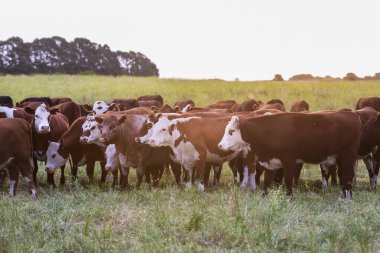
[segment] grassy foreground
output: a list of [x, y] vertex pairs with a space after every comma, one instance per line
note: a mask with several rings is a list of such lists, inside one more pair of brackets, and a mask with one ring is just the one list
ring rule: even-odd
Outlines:
[[[110, 189], [110, 178], [105, 186], [100, 187], [97, 183], [92, 185], [87, 182], [84, 168], [79, 170], [79, 181], [73, 182], [67, 181], [66, 185], [51, 190], [47, 185], [44, 170], [40, 168], [37, 200], [30, 199], [24, 182], [20, 179], [17, 195], [13, 199], [7, 196], [8, 183], [2, 190], [0, 196], [0, 252], [138, 252], [219, 251], [290, 252], [298, 251], [317, 252], [380, 252], [380, 194], [369, 190], [369, 181], [366, 171], [360, 161], [359, 174], [352, 201], [338, 201], [339, 188], [331, 187], [322, 194], [319, 170], [317, 166], [306, 165], [302, 172], [300, 188], [296, 189], [293, 201], [287, 201], [281, 189], [274, 189], [267, 198], [262, 198], [261, 188], [252, 193], [233, 186], [232, 179], [228, 166], [224, 167], [220, 186], [212, 188], [203, 194], [194, 189], [186, 190], [176, 187], [170, 174], [166, 172], [158, 190], [145, 185], [141, 188], [122, 192]], [[200, 106], [222, 99], [235, 99], [240, 102], [248, 98], [255, 98], [266, 101], [272, 98], [281, 98], [288, 108], [293, 101], [303, 98], [309, 101], [312, 110], [343, 108], [353, 108], [358, 98], [362, 96], [380, 95], [380, 82], [265, 82], [226, 82], [218, 80], [196, 81], [146, 78], [52, 75], [48, 76], [0, 76], [0, 95], [11, 95], [16, 102], [27, 96], [68, 96], [81, 103], [89, 103], [97, 99], [127, 98], [147, 94], [161, 94], [167, 103], [172, 104], [178, 99], [191, 98]], [[132, 171], [132, 184], [137, 179]], [[97, 167], [96, 179], [101, 176]], [[67, 166], [67, 180], [70, 174]]]

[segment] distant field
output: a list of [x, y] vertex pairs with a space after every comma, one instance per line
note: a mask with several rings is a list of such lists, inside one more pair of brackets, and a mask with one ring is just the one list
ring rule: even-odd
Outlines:
[[[322, 194], [319, 167], [308, 165], [302, 170], [300, 187], [295, 190], [293, 201], [288, 201], [281, 189], [273, 189], [268, 197], [263, 198], [261, 188], [252, 193], [233, 186], [232, 179], [228, 166], [224, 167], [220, 185], [202, 194], [195, 189], [186, 190], [176, 187], [169, 172], [165, 173], [158, 189], [143, 185], [140, 190], [133, 188], [125, 192], [110, 188], [110, 178], [105, 186], [99, 187], [98, 183], [88, 184], [84, 167], [79, 170], [79, 180], [54, 189], [47, 187], [44, 169], [40, 165], [37, 201], [31, 200], [21, 177], [16, 197], [10, 199], [7, 195], [8, 183], [2, 190], [0, 196], [0, 252], [116, 252], [135, 251], [154, 252], [243, 251], [266, 252], [380, 252], [380, 193], [369, 189], [369, 179], [362, 162], [352, 201], [338, 201], [339, 187], [331, 187]], [[288, 108], [295, 100], [304, 99], [309, 102], [312, 110], [347, 108], [354, 108], [357, 99], [363, 96], [380, 96], [380, 81], [275, 82], [269, 81], [247, 82], [227, 82], [219, 80], [205, 80], [201, 81], [169, 79], [118, 77], [54, 75], [38, 76], [0, 76], [0, 95], [10, 95], [17, 101], [29, 96], [68, 96], [80, 103], [90, 103], [96, 100], [109, 100], [113, 98], [132, 98], [146, 94], [162, 94], [166, 103], [173, 104], [177, 99], [192, 98], [200, 107], [222, 99], [234, 99], [239, 102], [255, 97], [265, 102], [273, 98], [281, 98]], [[70, 168], [66, 166], [66, 179], [70, 178]], [[135, 172], [131, 171], [133, 185], [136, 181]], [[100, 180], [100, 173], [97, 167], [96, 180]], [[59, 182], [57, 173], [55, 182]]]

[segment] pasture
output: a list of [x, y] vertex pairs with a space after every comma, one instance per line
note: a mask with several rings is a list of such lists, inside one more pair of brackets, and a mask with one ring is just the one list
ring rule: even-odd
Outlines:
[[[69, 165], [66, 166], [66, 184], [53, 189], [47, 187], [45, 171], [40, 168], [38, 176], [37, 199], [33, 200], [28, 196], [25, 183], [20, 179], [17, 195], [12, 199], [7, 196], [7, 185], [1, 190], [0, 203], [0, 252], [147, 252], [242, 251], [265, 252], [301, 251], [312, 252], [380, 252], [380, 193], [369, 189], [369, 181], [367, 172], [361, 161], [352, 201], [338, 201], [340, 187], [328, 187], [327, 192], [322, 192], [319, 166], [307, 165], [302, 169], [300, 186], [295, 189], [293, 200], [288, 201], [282, 188], [271, 190], [269, 196], [263, 198], [261, 189], [252, 192], [233, 185], [232, 174], [226, 164], [223, 170], [220, 185], [201, 193], [195, 187], [187, 190], [176, 187], [172, 174], [165, 172], [158, 188], [151, 188], [145, 184], [139, 189], [132, 188], [124, 192], [111, 188], [110, 177], [105, 185], [99, 187], [100, 172], [97, 166], [94, 184], [89, 184], [84, 168], [79, 169], [79, 180], [71, 183]], [[307, 99], [312, 111], [325, 109], [354, 108], [357, 99], [364, 96], [380, 96], [380, 81], [361, 81], [355, 82], [337, 81], [287, 82], [257, 81], [253, 82], [229, 82], [218, 80], [190, 80], [120, 77], [53, 75], [38, 75], [34, 76], [0, 76], [0, 94], [12, 96], [15, 102], [30, 96], [67, 96], [79, 103], [91, 103], [96, 100], [110, 100], [114, 98], [132, 98], [147, 94], [162, 94], [165, 103], [173, 105], [176, 100], [190, 98], [200, 107], [224, 99], [233, 99], [240, 102], [252, 97], [264, 101], [274, 98], [283, 100], [287, 109], [297, 99]], [[136, 183], [135, 173], [131, 169], [132, 185]]]

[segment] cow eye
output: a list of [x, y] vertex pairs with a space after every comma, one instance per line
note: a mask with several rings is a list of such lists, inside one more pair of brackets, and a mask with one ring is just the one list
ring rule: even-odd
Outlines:
[[56, 156], [56, 154], [54, 154], [53, 153], [52, 158], [55, 158]]
[[94, 127], [91, 127], [90, 131], [91, 129], [91, 131], [95, 130], [95, 126], [92, 126]]
[[97, 107], [98, 110], [101, 110], [103, 108], [101, 107]]
[[147, 129], [148, 129], [152, 128], [152, 124], [147, 124]]
[[167, 129], [162, 129], [163, 132], [167, 131], [165, 130]]
[[235, 130], [231, 130], [233, 129], [229, 130], [229, 135], [232, 135]]
[[39, 118], [39, 116], [37, 115], [35, 115], [35, 118]]
[[112, 130], [116, 127], [112, 125], [108, 128], [111, 130]]

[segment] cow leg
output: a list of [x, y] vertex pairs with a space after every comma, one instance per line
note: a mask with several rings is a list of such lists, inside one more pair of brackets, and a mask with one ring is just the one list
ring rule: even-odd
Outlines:
[[28, 185], [29, 193], [30, 193], [32, 198], [36, 198], [37, 195], [35, 186], [34, 185], [32, 178], [32, 175], [29, 173], [24, 173], [22, 169], [21, 173], [24, 179], [24, 180]]
[[[152, 170], [151, 166], [147, 166], [149, 167], [146, 167], [144, 171], [145, 179], [146, 182], [149, 186], [151, 182], [151, 174]], [[137, 172], [138, 174], [138, 171]]]
[[105, 169], [105, 165], [106, 163], [105, 161], [101, 161], [100, 163], [101, 169], [101, 183], [104, 184], [106, 182], [107, 172]]
[[284, 168], [279, 168], [281, 169], [277, 169], [275, 172], [274, 183], [278, 185], [282, 185], [283, 180], [284, 176]]
[[287, 190], [287, 196], [292, 197], [293, 193], [293, 182], [295, 166], [294, 167], [295, 163], [288, 162], [290, 163], [284, 164], [284, 179]]
[[352, 181], [353, 185], [356, 185], [356, 180], [357, 182], [356, 178], [358, 169], [358, 160], [355, 160], [354, 165], [354, 176]]
[[332, 187], [334, 184], [336, 187], [337, 183], [337, 165], [332, 165], [334, 166], [330, 166], [328, 170], [328, 178], [329, 178], [331, 174], [331, 183]]
[[365, 163], [368, 173], [370, 181], [370, 186], [371, 188], [375, 188], [376, 187], [375, 180], [375, 172], [374, 167], [375, 163], [372, 157], [370, 156], [371, 157], [364, 158], [363, 161]]
[[158, 169], [154, 169], [152, 174], [153, 178], [153, 187], [157, 187], [159, 186], [159, 182], [161, 178], [163, 173], [161, 172], [163, 172], [165, 168], [165, 164], [160, 164], [156, 166], [156, 167], [158, 166]]
[[53, 186], [51, 187], [56, 188], [56, 186], [54, 178], [54, 172], [52, 173], [47, 173], [47, 179], [48, 185]]
[[[206, 163], [205, 165], [203, 177], [203, 182], [202, 182], [198, 185], [198, 189], [201, 191], [204, 191], [206, 187], [207, 189], [208, 187], [209, 178], [210, 174], [211, 168], [213, 165], [209, 163]], [[202, 186], [203, 183], [203, 188]]]
[[145, 168], [141, 166], [138, 166], [136, 169], [137, 177], [138, 181], [136, 187], [140, 187], [140, 186], [142, 183], [143, 177], [145, 173]]
[[117, 184], [118, 176], [118, 171], [117, 169], [113, 171], [112, 172], [113, 178], [112, 185], [112, 189], [113, 187], [114, 189]]
[[9, 196], [11, 197], [15, 196], [18, 182], [19, 174], [19, 170], [16, 166], [12, 165], [11, 164], [8, 168], [10, 179]]
[[210, 165], [208, 171], [206, 171], [206, 165], [205, 158], [205, 154], [200, 153], [199, 160], [196, 161], [195, 166], [195, 172], [198, 178], [202, 179], [198, 186], [198, 190], [202, 191], [206, 190], [205, 189], [208, 185], [209, 175], [211, 167]]
[[248, 161], [247, 166], [248, 166], [249, 178], [249, 186], [251, 191], [252, 189], [252, 191], [256, 189], [256, 175], [255, 170], [256, 172], [255, 163], [254, 161]]
[[37, 160], [34, 156], [33, 158], [33, 162], [34, 166], [33, 171], [33, 180], [35, 185], [37, 186], [37, 181], [36, 177], [38, 170], [38, 165]]
[[295, 186], [299, 186], [299, 181], [301, 172], [303, 165], [303, 163], [297, 163], [295, 164], [294, 175], [294, 184]]
[[255, 177], [256, 185], [260, 185], [260, 180], [261, 176], [265, 170], [260, 164], [256, 162], [256, 173]]
[[173, 162], [170, 162], [170, 166], [172, 170], [172, 172], [173, 174], [177, 185], [179, 185], [181, 181], [181, 165], [177, 164]]
[[244, 167], [244, 172], [243, 176], [244, 175], [242, 180], [241, 183], [241, 187], [246, 187], [248, 183], [249, 179], [249, 174], [248, 167], [246, 164]]
[[213, 165], [214, 174], [214, 178], [213, 185], [215, 185], [219, 184], [221, 175], [222, 167], [224, 165]]
[[77, 179], [77, 175], [78, 167], [76, 164], [72, 166], [71, 169], [72, 180], [75, 181]]
[[340, 181], [342, 190], [342, 194], [341, 198], [346, 199], [351, 199], [352, 197], [352, 185], [355, 172], [354, 171], [355, 164], [357, 160], [354, 158], [356, 157], [355, 153], [347, 153], [340, 156], [341, 157], [342, 157], [339, 163], [338, 169], [338, 173], [340, 177]]
[[86, 169], [86, 173], [88, 177], [90, 183], [93, 183], [93, 177], [94, 173], [95, 161], [93, 159], [89, 159], [88, 157], [87, 162]]
[[62, 166], [61, 169], [61, 173], [60, 184], [63, 185], [65, 184], [65, 173], [64, 175], [65, 166]]
[[129, 187], [128, 177], [129, 175], [129, 167], [126, 167], [122, 165], [120, 168], [121, 175], [120, 176], [120, 185], [122, 190], [126, 189], [126, 187]]
[[263, 195], [267, 195], [268, 193], [268, 189], [272, 184], [274, 179], [275, 173], [275, 171], [271, 170], [269, 170], [265, 169], [264, 178], [264, 191]]
[[330, 168], [325, 165], [321, 164], [320, 165], [321, 172], [322, 178], [322, 189], [323, 191], [327, 188], [327, 184], [329, 175], [328, 171], [329, 169]]

